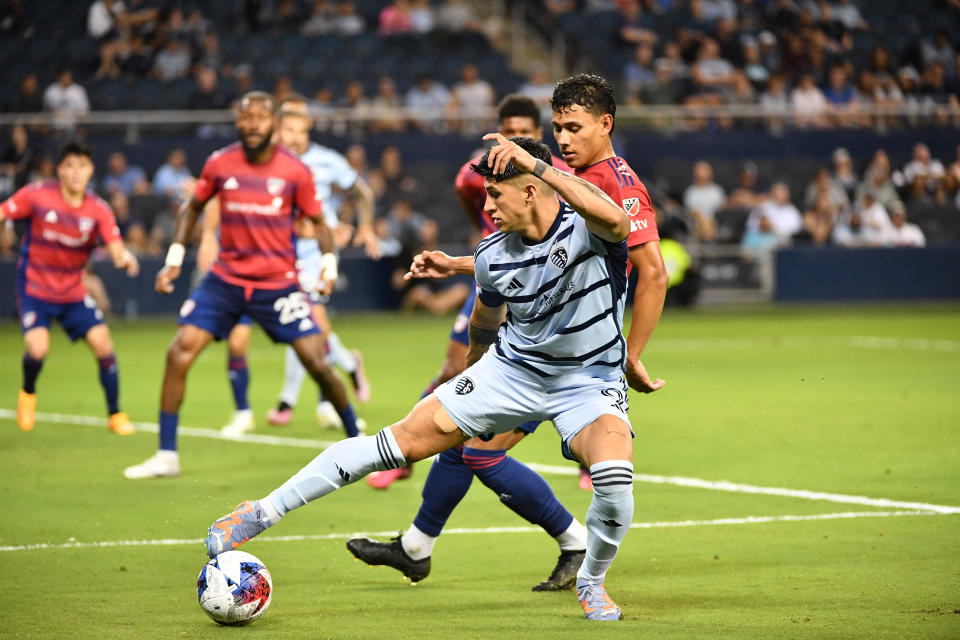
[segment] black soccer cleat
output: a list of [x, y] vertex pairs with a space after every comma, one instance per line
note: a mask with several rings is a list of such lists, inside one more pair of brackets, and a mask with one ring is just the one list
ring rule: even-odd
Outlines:
[[557, 591], [571, 589], [575, 584], [577, 573], [585, 557], [585, 551], [562, 551], [555, 567], [548, 579], [536, 585], [531, 589], [534, 591]]
[[383, 565], [391, 567], [399, 571], [414, 584], [424, 579], [429, 575], [431, 567], [430, 557], [419, 560], [412, 559], [403, 548], [400, 534], [387, 542], [382, 542], [367, 538], [353, 538], [347, 541], [347, 549], [358, 559], [372, 566], [377, 565]]

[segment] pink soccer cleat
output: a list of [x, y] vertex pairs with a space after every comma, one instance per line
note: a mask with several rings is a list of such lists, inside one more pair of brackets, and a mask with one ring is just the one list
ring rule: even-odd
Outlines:
[[355, 371], [350, 374], [350, 378], [354, 388], [354, 392], [357, 399], [360, 403], [366, 403], [370, 401], [371, 395], [371, 390], [369, 382], [365, 374], [363, 356], [357, 349], [351, 351], [355, 359], [357, 366]]
[[366, 478], [367, 484], [376, 489], [381, 490], [385, 490], [394, 482], [398, 480], [406, 479], [412, 476], [412, 466], [408, 466], [402, 468], [370, 473]]
[[268, 423], [274, 426], [284, 426], [290, 423], [292, 419], [292, 408], [284, 403], [280, 403], [277, 407], [269, 410], [267, 414], [267, 419]]

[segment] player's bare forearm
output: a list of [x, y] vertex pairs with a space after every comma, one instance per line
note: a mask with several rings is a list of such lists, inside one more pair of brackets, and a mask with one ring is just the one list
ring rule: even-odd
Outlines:
[[665, 384], [662, 380], [651, 380], [640, 360], [643, 351], [657, 325], [662, 312], [668, 277], [661, 256], [658, 241], [652, 241], [630, 249], [629, 259], [639, 274], [634, 299], [631, 325], [627, 338], [627, 379], [631, 387], [642, 392], [653, 392]]
[[[176, 215], [175, 221], [175, 225], [172, 242], [186, 246], [191, 236], [196, 223], [202, 212], [205, 204], [198, 201], [192, 196], [181, 205]], [[219, 210], [217, 216], [219, 221]]]
[[334, 245], [333, 232], [321, 216], [313, 219], [318, 247], [322, 254], [327, 253], [332, 253], [334, 250]]
[[139, 272], [139, 263], [137, 259], [125, 246], [123, 242], [119, 240], [115, 240], [106, 245], [107, 251], [115, 267], [115, 268], [125, 270], [130, 277], [136, 276]]
[[374, 209], [375, 201], [375, 197], [371, 188], [362, 178], [358, 177], [355, 183], [349, 192], [354, 199], [357, 212], [357, 226], [372, 228], [374, 221], [375, 213]]
[[541, 160], [537, 160], [532, 173], [548, 184], [585, 220], [590, 231], [607, 241], [618, 242], [626, 238], [629, 232], [629, 221], [624, 210], [613, 202], [607, 194], [594, 185], [570, 173], [565, 172], [548, 165]]
[[468, 367], [477, 362], [486, 353], [490, 346], [496, 342], [500, 324], [502, 323], [505, 315], [505, 304], [498, 307], [488, 307], [477, 297], [471, 317], [468, 331], [469, 337], [469, 344], [466, 362]]
[[434, 279], [442, 279], [458, 275], [474, 275], [474, 263], [473, 256], [452, 257], [441, 251], [424, 251], [414, 257], [409, 270], [404, 276], [404, 280], [429, 278]]
[[213, 198], [206, 203], [203, 209], [202, 230], [202, 234], [205, 239], [216, 239], [216, 233], [220, 223], [220, 214], [219, 199]]

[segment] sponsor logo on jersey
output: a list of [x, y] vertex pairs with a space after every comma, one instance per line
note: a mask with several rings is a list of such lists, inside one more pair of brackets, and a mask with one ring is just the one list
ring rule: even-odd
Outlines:
[[22, 319], [22, 324], [24, 328], [29, 328], [33, 326], [37, 319], [37, 313], [31, 310], [23, 314]]
[[280, 178], [275, 178], [271, 177], [266, 179], [266, 186], [267, 190], [271, 195], [276, 196], [282, 193], [286, 185], [286, 181]]
[[50, 223], [56, 223], [58, 219], [57, 213], [53, 210], [49, 210], [44, 217], [45, 222]]
[[626, 213], [631, 216], [637, 215], [640, 211], [639, 197], [633, 197], [631, 198], [623, 199], [622, 202], [623, 207]]
[[181, 307], [179, 314], [182, 317], [186, 317], [190, 315], [195, 308], [196, 304], [193, 299], [187, 299]]
[[556, 267], [561, 269], [565, 267], [568, 261], [568, 254], [563, 246], [556, 246], [551, 251], [549, 255], [549, 261]]
[[235, 190], [239, 188], [239, 184], [235, 177], [231, 177], [227, 179], [224, 183], [223, 190]]
[[644, 219], [634, 220], [630, 220], [630, 228], [631, 232], [644, 230], [648, 228], [648, 220]]
[[462, 376], [457, 382], [455, 388], [455, 393], [459, 395], [466, 395], [470, 393], [475, 389], [475, 385], [472, 379], [467, 376]]

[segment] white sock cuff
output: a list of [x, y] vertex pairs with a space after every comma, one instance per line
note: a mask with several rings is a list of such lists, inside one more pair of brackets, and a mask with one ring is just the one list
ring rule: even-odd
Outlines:
[[631, 462], [626, 460], [609, 460], [596, 463], [590, 467], [590, 473], [595, 492], [606, 493], [614, 493], [623, 491], [623, 487], [630, 487], [632, 492], [633, 478], [633, 466]]

